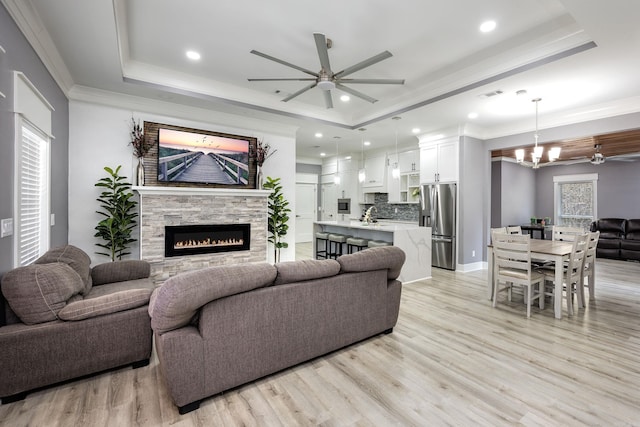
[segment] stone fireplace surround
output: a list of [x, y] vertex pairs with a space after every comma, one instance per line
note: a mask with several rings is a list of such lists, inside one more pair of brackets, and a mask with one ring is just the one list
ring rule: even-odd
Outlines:
[[[267, 207], [269, 191], [264, 190], [173, 187], [145, 186], [137, 186], [132, 188], [139, 196], [140, 259], [148, 261], [151, 265], [151, 278], [157, 283], [161, 283], [170, 277], [182, 272], [191, 271], [212, 266], [236, 264], [250, 262], [265, 262], [267, 258]], [[248, 222], [251, 226], [251, 242], [249, 251], [240, 251], [165, 258], [165, 226], [212, 224], [237, 224]]]

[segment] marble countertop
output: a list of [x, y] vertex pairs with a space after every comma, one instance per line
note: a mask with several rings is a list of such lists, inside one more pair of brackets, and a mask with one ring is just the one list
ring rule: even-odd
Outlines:
[[421, 227], [416, 223], [385, 221], [381, 221], [367, 225], [357, 220], [352, 220], [350, 221], [318, 221], [314, 224], [322, 225], [326, 225], [349, 228], [377, 231], [384, 231], [391, 232], [398, 231], [415, 230]]

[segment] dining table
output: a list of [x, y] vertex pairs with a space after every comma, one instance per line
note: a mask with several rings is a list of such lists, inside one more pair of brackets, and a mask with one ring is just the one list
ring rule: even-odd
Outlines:
[[[555, 318], [560, 319], [562, 318], [563, 270], [564, 262], [569, 260], [573, 247], [572, 242], [535, 239], [530, 239], [531, 258], [535, 261], [553, 261], [555, 264], [555, 285], [554, 312]], [[488, 296], [491, 301], [493, 298], [493, 278], [494, 262], [492, 245], [488, 245]]]

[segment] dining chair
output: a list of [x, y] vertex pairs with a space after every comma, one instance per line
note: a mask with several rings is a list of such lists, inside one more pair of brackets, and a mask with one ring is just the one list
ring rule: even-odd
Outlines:
[[[493, 299], [492, 306], [496, 307], [499, 292], [507, 290], [508, 294], [508, 301], [511, 302], [511, 293], [513, 285], [521, 285], [525, 291], [525, 301], [527, 308], [527, 318], [530, 318], [532, 301], [538, 299], [540, 309], [544, 309], [544, 275], [532, 270], [531, 259], [530, 236], [492, 232], [494, 260]], [[532, 289], [537, 283], [537, 290]], [[504, 287], [500, 287], [500, 283], [504, 283]]]
[[[584, 234], [585, 232], [582, 228], [576, 227], [565, 226], [561, 226], [553, 225], [552, 228], [552, 240], [556, 241], [560, 241], [573, 242], [575, 236], [580, 234]], [[553, 269], [554, 265], [553, 261], [544, 260], [537, 261], [538, 267], [549, 267]], [[568, 265], [565, 261], [565, 267]]]
[[[563, 273], [562, 277], [563, 285], [563, 290], [566, 295], [567, 309], [569, 315], [573, 315], [573, 295], [576, 294], [579, 307], [583, 305], [580, 300], [582, 292], [582, 277], [584, 266], [584, 261], [587, 251], [589, 238], [589, 234], [585, 233], [583, 234], [574, 235], [573, 246], [568, 262], [563, 268]], [[559, 296], [555, 294], [555, 266], [544, 266], [536, 270], [545, 275], [544, 296], [550, 296], [554, 299], [563, 297], [562, 292]]]
[[557, 241], [565, 241], [572, 242], [575, 236], [580, 234], [584, 234], [586, 232], [582, 228], [576, 227], [565, 226], [561, 226], [553, 225], [552, 228], [552, 240]]
[[522, 235], [522, 230], [521, 226], [517, 225], [519, 226], [510, 226], [506, 227], [506, 232], [509, 234], [513, 234]]
[[493, 241], [493, 234], [495, 233], [506, 234], [507, 232], [507, 227], [498, 227], [496, 228], [491, 228], [491, 241]]
[[[600, 234], [599, 230], [588, 234], [588, 245], [586, 254], [584, 260], [584, 267], [582, 271], [582, 279], [583, 285], [581, 295], [580, 294], [582, 306], [585, 306], [584, 287], [588, 287], [589, 291], [589, 299], [591, 300], [595, 299], [595, 267], [596, 249]], [[585, 284], [585, 279], [589, 280]]]

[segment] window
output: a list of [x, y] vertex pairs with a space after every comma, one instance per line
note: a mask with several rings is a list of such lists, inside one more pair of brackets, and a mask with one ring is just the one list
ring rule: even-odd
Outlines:
[[48, 249], [49, 243], [49, 190], [49, 138], [27, 121], [21, 119], [18, 159], [18, 175], [17, 196], [18, 202], [17, 211], [17, 252], [16, 257], [18, 265], [22, 266], [30, 264]]
[[597, 218], [597, 186], [598, 174], [585, 174], [579, 175], [554, 176], [554, 208], [555, 214], [554, 223], [558, 225], [578, 227], [588, 230], [592, 221]]
[[15, 195], [14, 213], [15, 223], [14, 250], [14, 266], [24, 266], [33, 262], [49, 248], [50, 188], [50, 164], [51, 116], [53, 108], [23, 73], [15, 71], [14, 76], [14, 106], [16, 135], [15, 144]]

